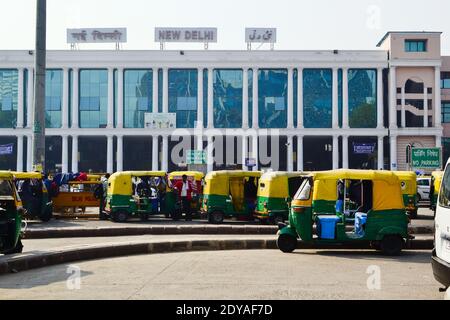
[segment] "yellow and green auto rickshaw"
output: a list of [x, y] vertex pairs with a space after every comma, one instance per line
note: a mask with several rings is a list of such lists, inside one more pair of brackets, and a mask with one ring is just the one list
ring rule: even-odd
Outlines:
[[15, 184], [25, 210], [25, 216], [32, 219], [37, 218], [44, 222], [48, 222], [53, 216], [53, 205], [49, 195], [49, 191], [46, 187], [43, 181], [43, 175], [38, 172], [12, 172], [15, 180]]
[[273, 224], [277, 224], [281, 222], [285, 222], [288, 218], [289, 214], [289, 205], [293, 197], [301, 185], [304, 179], [309, 174], [298, 172], [268, 172], [263, 174], [259, 182], [256, 210], [254, 216], [262, 222], [266, 222], [268, 221]]
[[249, 220], [253, 219], [253, 215], [256, 207], [257, 191], [258, 182], [262, 174], [261, 172], [233, 171], [217, 171], [206, 174], [203, 196], [203, 202], [201, 210], [202, 215], [207, 217], [208, 221], [213, 224], [219, 224], [223, 223], [224, 219], [233, 217], [235, 218]]
[[443, 171], [436, 171], [432, 172], [431, 182], [430, 193], [430, 209], [434, 211], [435, 213], [436, 209], [436, 206], [438, 197], [440, 190], [442, 180], [444, 173]]
[[404, 204], [407, 212], [412, 219], [417, 218], [418, 207], [417, 194], [417, 176], [415, 172], [409, 171], [397, 171], [393, 173], [399, 178], [403, 196]]
[[128, 172], [122, 172], [113, 174], [109, 179], [107, 196], [105, 208], [105, 215], [110, 218], [115, 222], [126, 222], [129, 218], [137, 216], [141, 218], [145, 222], [150, 216], [165, 212], [164, 203], [164, 199], [167, 188], [167, 176], [166, 172], [160, 171], [130, 171]]
[[[277, 245], [280, 250], [287, 253], [294, 251], [297, 247], [298, 238], [307, 243], [314, 245], [327, 244], [370, 243], [374, 248], [382, 250], [385, 255], [397, 255], [401, 253], [405, 240], [411, 239], [408, 232], [409, 219], [406, 213], [399, 180], [395, 173], [384, 171], [352, 170], [337, 170], [312, 174], [302, 185], [292, 201], [289, 219], [289, 225], [280, 224]], [[338, 198], [334, 214], [324, 214], [321, 205], [315, 202], [316, 194], [321, 192], [323, 187], [327, 188], [329, 183], [338, 185]], [[349, 203], [356, 202], [357, 206], [354, 219], [348, 220], [347, 218], [350, 214]], [[354, 227], [353, 231], [347, 232], [346, 230], [349, 225]]]
[[180, 200], [177, 193], [173, 188], [177, 182], [182, 181], [183, 175], [187, 176], [188, 181], [192, 182], [194, 193], [192, 196], [191, 211], [195, 217], [199, 213], [200, 209], [201, 202], [203, 197], [203, 183], [205, 175], [204, 173], [196, 171], [176, 171], [178, 172], [173, 172], [168, 175], [168, 181], [167, 192], [165, 198], [165, 204], [166, 208], [165, 212], [167, 217], [171, 217], [175, 220], [181, 219], [180, 207]]
[[23, 209], [22, 204], [14, 183], [14, 177], [12, 173], [0, 171], [0, 254], [11, 254], [22, 253], [23, 247], [21, 240], [22, 228], [22, 219]]

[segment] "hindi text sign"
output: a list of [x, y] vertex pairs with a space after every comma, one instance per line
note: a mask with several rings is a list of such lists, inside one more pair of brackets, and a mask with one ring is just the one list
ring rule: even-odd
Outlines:
[[411, 164], [413, 169], [438, 169], [442, 167], [442, 148], [412, 148], [411, 153]]
[[67, 29], [67, 43], [71, 44], [86, 43], [123, 43], [127, 42], [127, 28], [86, 28], [84, 29]]

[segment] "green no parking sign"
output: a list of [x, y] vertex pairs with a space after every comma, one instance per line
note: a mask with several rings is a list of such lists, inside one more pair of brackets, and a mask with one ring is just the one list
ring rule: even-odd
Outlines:
[[411, 153], [411, 164], [413, 169], [437, 169], [442, 168], [442, 148], [412, 148]]

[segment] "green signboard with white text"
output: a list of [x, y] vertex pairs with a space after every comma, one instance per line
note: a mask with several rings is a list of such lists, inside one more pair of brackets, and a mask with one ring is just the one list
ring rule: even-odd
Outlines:
[[411, 165], [413, 169], [442, 169], [442, 148], [412, 148], [411, 153]]

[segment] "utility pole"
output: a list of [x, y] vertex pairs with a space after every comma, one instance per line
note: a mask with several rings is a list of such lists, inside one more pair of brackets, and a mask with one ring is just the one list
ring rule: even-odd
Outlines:
[[46, 66], [46, 0], [37, 0], [36, 33], [35, 68], [34, 114], [33, 131], [33, 155], [32, 162], [34, 171], [38, 171], [45, 172], [45, 88]]

